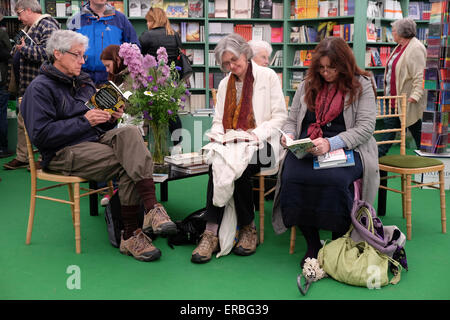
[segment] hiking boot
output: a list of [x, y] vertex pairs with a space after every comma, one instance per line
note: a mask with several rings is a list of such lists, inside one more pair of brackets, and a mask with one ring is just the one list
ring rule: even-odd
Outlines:
[[120, 253], [128, 255], [132, 255], [135, 259], [146, 262], [157, 260], [161, 255], [161, 251], [152, 244], [152, 240], [147, 236], [143, 233], [141, 229], [137, 229], [129, 239], [125, 240], [123, 238], [123, 234], [122, 234], [120, 246]]
[[24, 162], [20, 161], [15, 158], [7, 163], [6, 163], [3, 165], [4, 169], [9, 170], [14, 170], [20, 168], [25, 168], [28, 166], [28, 162]]
[[143, 228], [144, 232], [149, 233], [147, 232], [152, 232], [157, 235], [165, 235], [174, 234], [178, 231], [175, 223], [171, 221], [171, 220], [163, 206], [158, 203], [144, 216]]
[[251, 255], [256, 251], [256, 247], [258, 243], [257, 233], [255, 227], [251, 225], [243, 226], [239, 231], [239, 240], [236, 246], [234, 247], [233, 252], [238, 255], [245, 256]]
[[219, 240], [217, 236], [212, 232], [208, 230], [205, 230], [199, 243], [197, 247], [192, 254], [191, 261], [195, 263], [204, 263], [208, 262], [211, 258], [212, 254], [219, 251]]
[[[36, 161], [35, 164], [35, 169], [37, 170], [41, 170], [42, 168], [41, 161]], [[30, 171], [31, 169], [30, 170], [30, 166], [28, 163], [27, 168], [27, 170]]]

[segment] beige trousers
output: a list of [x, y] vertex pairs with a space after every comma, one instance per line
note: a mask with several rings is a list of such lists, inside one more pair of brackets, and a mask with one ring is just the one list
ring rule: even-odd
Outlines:
[[50, 162], [48, 166], [49, 170], [60, 172], [66, 175], [74, 175], [98, 182], [102, 182], [117, 178], [118, 183], [119, 197], [122, 205], [130, 206], [140, 204], [141, 199], [136, 190], [135, 183], [144, 179], [152, 178], [153, 164], [150, 152], [145, 145], [141, 134], [136, 126], [128, 126], [110, 130], [102, 136], [98, 142], [85, 142], [75, 145], [66, 147], [58, 151], [55, 156]]

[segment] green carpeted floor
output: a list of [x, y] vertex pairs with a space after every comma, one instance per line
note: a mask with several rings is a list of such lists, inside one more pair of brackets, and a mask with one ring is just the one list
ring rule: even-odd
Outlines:
[[[74, 234], [69, 206], [41, 200], [37, 201], [33, 235], [31, 245], [25, 245], [25, 239], [29, 206], [29, 173], [24, 169], [10, 171], [0, 170], [1, 221], [0, 226], [0, 299], [152, 299], [171, 300], [190, 299], [199, 300], [222, 299], [261, 299], [290, 300], [345, 299], [383, 300], [402, 299], [450, 299], [450, 277], [448, 270], [450, 259], [450, 235], [441, 233], [439, 194], [433, 190], [415, 190], [413, 194], [413, 238], [405, 244], [410, 270], [402, 273], [402, 279], [399, 284], [386, 286], [378, 290], [349, 286], [328, 278], [313, 284], [306, 297], [301, 296], [296, 286], [296, 277], [300, 271], [299, 262], [305, 251], [305, 242], [300, 234], [297, 239], [295, 254], [289, 255], [289, 233], [275, 236], [270, 222], [272, 202], [266, 201], [265, 241], [252, 256], [242, 257], [231, 254], [199, 266], [189, 261], [194, 245], [168, 247], [166, 238], [158, 238], [153, 243], [162, 250], [162, 258], [156, 262], [144, 263], [122, 254], [109, 244], [102, 207], [98, 217], [90, 217], [87, 198], [82, 201], [81, 231], [82, 235], [82, 251], [80, 255], [75, 254]], [[169, 183], [169, 201], [164, 204], [175, 221], [205, 205], [206, 176], [202, 176]], [[401, 203], [399, 195], [388, 193], [388, 214], [382, 218], [384, 225], [397, 225], [406, 233], [405, 221], [401, 216]], [[76, 266], [80, 272], [80, 289], [69, 289], [73, 279], [73, 270], [70, 266]], [[322, 239], [331, 237], [330, 232], [321, 232]], [[450, 208], [450, 194], [447, 190], [447, 208]], [[11, 159], [0, 160], [0, 166]], [[65, 194], [67, 190], [63, 189], [57, 193]]]

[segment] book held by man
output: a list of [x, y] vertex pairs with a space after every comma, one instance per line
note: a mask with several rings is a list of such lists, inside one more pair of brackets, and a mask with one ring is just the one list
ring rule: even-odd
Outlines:
[[124, 93], [112, 82], [110, 81], [103, 86], [86, 102], [86, 106], [90, 109], [94, 109], [95, 108], [107, 111], [112, 114], [125, 105], [127, 98], [132, 94], [129, 92]]
[[329, 168], [346, 167], [355, 165], [354, 155], [353, 150], [349, 150], [345, 149], [345, 150], [341, 148], [327, 153], [321, 156], [314, 157], [313, 164], [313, 169], [324, 169]]
[[278, 129], [285, 138], [286, 140], [286, 145], [289, 150], [299, 159], [301, 159], [309, 152], [305, 151], [316, 146], [315, 145], [310, 138], [306, 138], [294, 140], [289, 137], [286, 133], [279, 129]]

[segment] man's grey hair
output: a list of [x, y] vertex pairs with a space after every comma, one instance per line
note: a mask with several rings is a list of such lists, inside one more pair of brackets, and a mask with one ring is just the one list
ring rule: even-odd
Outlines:
[[49, 57], [50, 61], [54, 62], [54, 50], [57, 50], [63, 53], [69, 51], [72, 46], [78, 44], [82, 44], [87, 49], [89, 41], [88, 37], [74, 31], [68, 30], [57, 30], [52, 32], [47, 42], [46, 49], [47, 56]]
[[266, 50], [268, 54], [269, 58], [271, 55], [273, 50], [271, 45], [267, 42], [263, 40], [251, 40], [247, 43], [249, 44], [253, 51], [253, 55], [259, 54], [258, 53], [262, 50]]
[[14, 8], [15, 13], [16, 12], [22, 9], [30, 9], [32, 12], [37, 13], [42, 13], [42, 9], [40, 4], [39, 1], [35, 0], [19, 0], [16, 4]]
[[220, 67], [223, 72], [228, 72], [229, 70], [224, 69], [222, 65], [222, 57], [225, 51], [229, 51], [230, 52], [237, 57], [240, 57], [243, 53], [249, 61], [253, 56], [253, 52], [250, 46], [244, 38], [238, 34], [231, 33], [220, 40], [216, 46], [214, 51], [215, 55], [216, 62], [218, 63]]
[[396, 29], [397, 35], [403, 38], [410, 39], [416, 36], [416, 23], [413, 19], [409, 18], [403, 18], [392, 23], [392, 27]]

